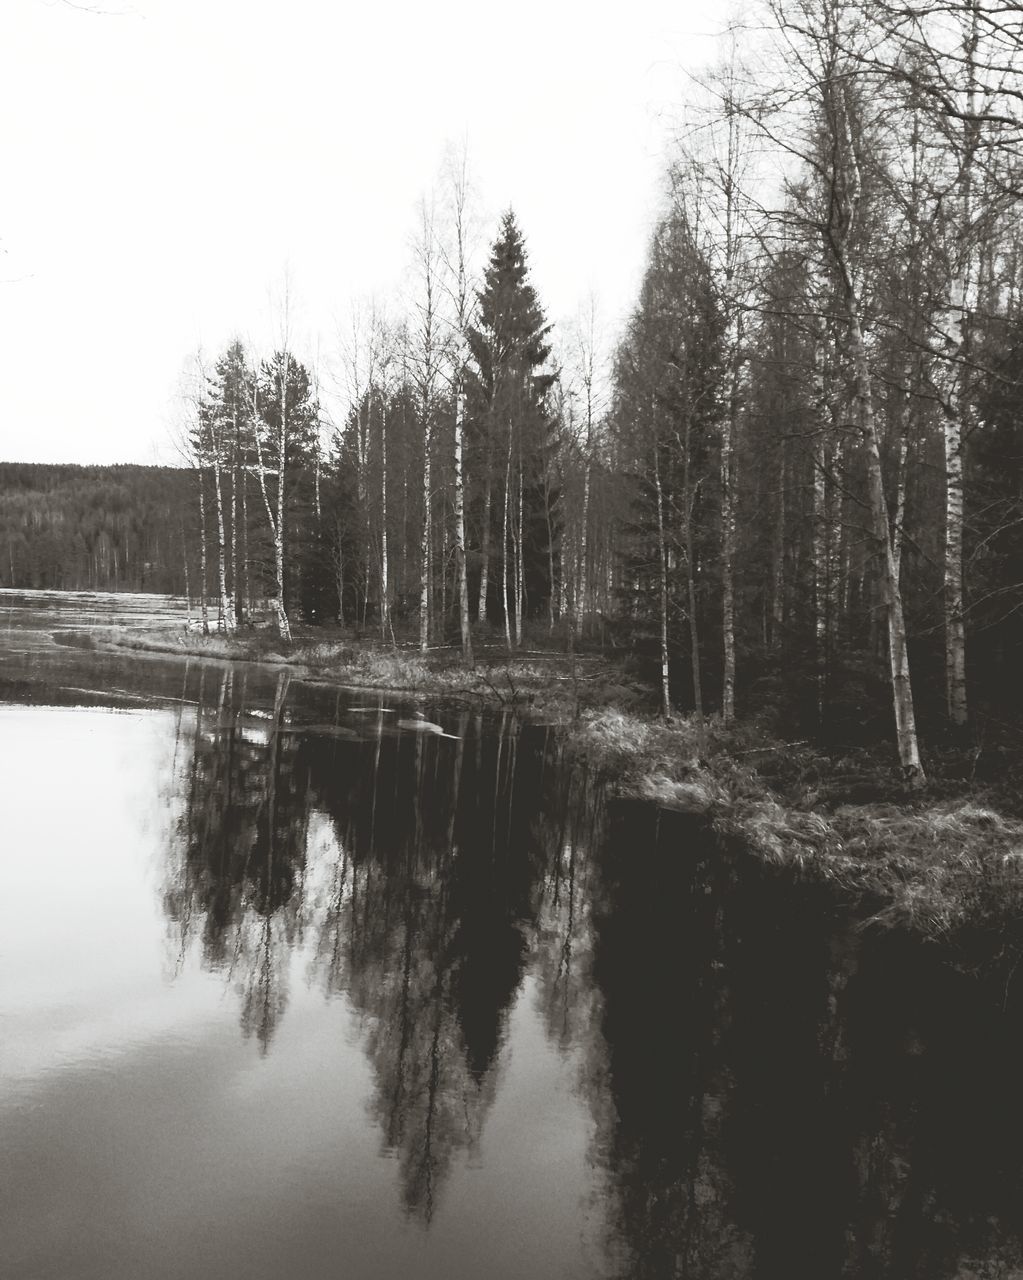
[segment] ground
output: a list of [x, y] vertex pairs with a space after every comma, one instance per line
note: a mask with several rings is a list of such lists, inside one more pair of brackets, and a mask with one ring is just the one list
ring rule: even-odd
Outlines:
[[317, 628], [299, 629], [288, 646], [267, 631], [208, 636], [169, 628], [143, 630], [112, 629], [95, 642], [127, 649], [286, 665], [307, 678], [347, 687], [385, 689], [417, 696], [503, 706], [564, 724], [567, 750], [598, 773], [614, 792], [702, 816], [724, 838], [767, 860], [792, 866], [801, 874], [827, 879], [872, 906], [874, 922], [901, 925], [930, 937], [949, 936], [984, 923], [1008, 926], [1023, 916], [1023, 812], [1003, 761], [1002, 778], [977, 774], [978, 751], [930, 752], [926, 788], [909, 790], [899, 782], [890, 746], [828, 753], [809, 743], [780, 740], [754, 721], [726, 725], [711, 717], [700, 727], [691, 715], [666, 723], [655, 714], [656, 697], [619, 658], [545, 650], [508, 653], [497, 643], [479, 646], [474, 667], [464, 665], [456, 648], [434, 648], [423, 655], [413, 644], [391, 646]]

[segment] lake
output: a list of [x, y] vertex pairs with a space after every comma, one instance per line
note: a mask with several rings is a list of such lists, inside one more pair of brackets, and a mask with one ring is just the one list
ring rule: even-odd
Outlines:
[[306, 683], [274, 668], [111, 654], [78, 647], [82, 635], [111, 622], [175, 617], [174, 600], [0, 591], [0, 873], [0, 1271], [13, 1280], [140, 1280], [285, 1277], [664, 1278], [1023, 1277], [1023, 1010], [1011, 966], [996, 981], [965, 974], [949, 952], [867, 925], [827, 890], [724, 849], [695, 818], [609, 801], [562, 753], [555, 730], [475, 707], [425, 705]]

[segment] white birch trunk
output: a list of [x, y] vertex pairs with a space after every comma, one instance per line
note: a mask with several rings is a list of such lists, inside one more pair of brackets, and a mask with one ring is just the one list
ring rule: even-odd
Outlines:
[[423, 513], [421, 532], [420, 624], [419, 645], [421, 652], [426, 652], [429, 646], [430, 630], [430, 592], [432, 564], [431, 475], [430, 423], [427, 410], [425, 414], [424, 431]]
[[521, 647], [522, 637], [522, 626], [524, 607], [524, 576], [523, 513], [524, 509], [523, 496], [523, 478], [520, 457], [520, 462], [518, 474], [518, 528], [516, 542], [516, 612], [515, 625], [516, 647]]
[[487, 457], [481, 535], [481, 572], [478, 605], [478, 621], [483, 625], [487, 619], [487, 602], [490, 559], [490, 531], [492, 496], [492, 478], [490, 472], [490, 456], [488, 448]]
[[671, 720], [669, 651], [668, 644], [668, 611], [669, 603], [667, 553], [664, 513], [664, 504], [659, 462], [659, 448], [655, 440], [654, 449], [654, 473], [657, 513], [659, 572], [660, 653], [662, 714], [665, 720]]
[[463, 461], [464, 397], [460, 385], [456, 388], [455, 411], [454, 456], [454, 500], [456, 567], [462, 652], [463, 660], [469, 664], [474, 664], [470, 621], [465, 539]]
[[203, 469], [200, 461], [198, 469], [200, 524], [200, 608], [202, 631], [203, 636], [209, 635], [208, 596], [207, 539], [207, 523], [203, 476]]
[[222, 488], [220, 455], [218, 447], [214, 453], [213, 463], [218, 543], [218, 579], [219, 607], [218, 628], [228, 632], [233, 630], [233, 615], [227, 591], [227, 549]]
[[509, 511], [511, 474], [512, 440], [511, 424], [509, 423], [508, 445], [503, 503], [502, 540], [502, 606], [506, 644], [509, 654], [513, 649], [510, 616], [509, 569]]
[[577, 598], [575, 604], [575, 631], [577, 636], [582, 636], [587, 605], [588, 561], [588, 532], [591, 478], [590, 433], [588, 428], [587, 443], [587, 450], [584, 470], [583, 499], [579, 535], [579, 567], [577, 581]]
[[387, 503], [387, 438], [386, 401], [381, 406], [381, 581], [381, 638], [385, 639], [391, 623], [389, 601]]

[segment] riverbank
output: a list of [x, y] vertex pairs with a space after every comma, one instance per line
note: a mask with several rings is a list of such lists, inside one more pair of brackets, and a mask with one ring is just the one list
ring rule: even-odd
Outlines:
[[667, 725], [652, 713], [653, 695], [622, 665], [599, 657], [543, 651], [509, 656], [500, 646], [481, 647], [473, 670], [465, 667], [454, 649], [417, 650], [300, 633], [288, 647], [269, 632], [207, 636], [171, 628], [111, 629], [97, 644], [122, 650], [281, 665], [303, 677], [352, 688], [386, 690], [418, 698], [446, 699], [502, 707], [563, 724], [567, 751], [603, 779], [615, 793], [706, 817], [720, 835], [769, 862], [834, 884], [873, 903], [875, 922], [904, 926], [927, 937], [948, 937], [980, 923], [999, 925], [1023, 917], [1023, 817], [997, 788], [961, 774], [961, 759], [935, 757], [928, 765], [929, 784], [922, 792], [901, 787], [891, 762], [877, 753], [826, 754], [808, 743], [783, 741], [752, 722], [724, 726], [714, 717], [706, 722], [702, 746], [693, 719], [680, 718]]
[[474, 667], [463, 665], [457, 648], [435, 648], [423, 653], [410, 645], [390, 647], [344, 638], [322, 638], [314, 631], [298, 631], [289, 646], [268, 631], [209, 635], [168, 627], [143, 628], [110, 628], [92, 641], [97, 647], [235, 662], [250, 661], [286, 667], [304, 678], [323, 680], [348, 688], [385, 690], [418, 698], [437, 698], [512, 707], [524, 713], [559, 719], [572, 718], [584, 710], [610, 706], [639, 709], [649, 701], [650, 693], [621, 667], [598, 656], [543, 650], [519, 652], [510, 657], [501, 645], [480, 646]]
[[828, 881], [870, 904], [873, 923], [905, 927], [928, 938], [949, 938], [967, 929], [1013, 927], [1023, 918], [1023, 816], [1006, 807], [1006, 795], [994, 787], [956, 776], [952, 762], [934, 758], [931, 782], [922, 792], [901, 788], [889, 765], [870, 752], [838, 758], [823, 754], [809, 744], [776, 740], [754, 725], [723, 726], [713, 718], [706, 724], [706, 751], [701, 755], [695, 723], [684, 718], [668, 725], [648, 717], [614, 711], [586, 712], [568, 731], [568, 748], [613, 783], [617, 793], [648, 800], [667, 808], [705, 815], [719, 835], [772, 864], [789, 867], [801, 875]]

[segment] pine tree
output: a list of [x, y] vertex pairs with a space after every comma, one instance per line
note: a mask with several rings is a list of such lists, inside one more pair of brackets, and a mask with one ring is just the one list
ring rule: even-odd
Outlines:
[[556, 376], [548, 367], [550, 328], [529, 277], [524, 240], [511, 210], [505, 214], [488, 265], [479, 297], [477, 322], [467, 333], [475, 368], [468, 387], [476, 457], [470, 472], [480, 480], [475, 503], [480, 532], [479, 619], [495, 609], [490, 587], [497, 568], [501, 572], [500, 609], [495, 612], [503, 620], [508, 644], [519, 643], [524, 616], [541, 616], [548, 608], [554, 585], [557, 533], [555, 511], [557, 493], [553, 478], [555, 420], [547, 400]]

